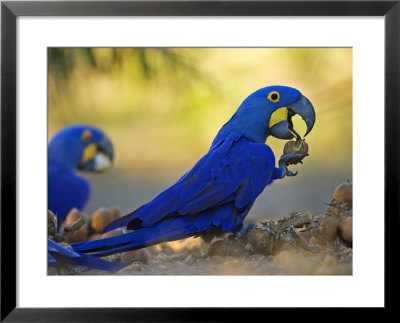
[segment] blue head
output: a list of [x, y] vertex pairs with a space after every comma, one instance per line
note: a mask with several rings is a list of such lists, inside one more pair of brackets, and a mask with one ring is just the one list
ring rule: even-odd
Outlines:
[[267, 137], [270, 135], [280, 139], [292, 139], [297, 134], [293, 128], [292, 117], [297, 114], [301, 116], [307, 125], [307, 129], [306, 136], [311, 130], [315, 122], [315, 112], [311, 102], [296, 89], [288, 86], [269, 86], [258, 90], [247, 97], [242, 103], [233, 117], [223, 128], [229, 127], [232, 130], [242, 133], [255, 142], [265, 142]]
[[74, 171], [76, 168], [84, 171], [103, 171], [111, 166], [113, 159], [113, 149], [111, 141], [105, 133], [99, 129], [88, 125], [72, 125], [63, 128], [56, 133], [51, 139], [48, 145], [48, 160], [49, 164], [60, 168], [65, 171]]

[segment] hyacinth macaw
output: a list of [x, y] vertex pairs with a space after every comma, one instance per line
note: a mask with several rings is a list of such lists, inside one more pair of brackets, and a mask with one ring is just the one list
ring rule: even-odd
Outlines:
[[200, 236], [204, 237], [225, 232], [243, 233], [243, 221], [258, 196], [273, 180], [296, 175], [287, 168], [287, 162], [294, 158], [304, 157], [305, 155], [294, 154], [282, 155], [278, 163], [279, 167], [275, 167], [275, 157], [273, 151], [265, 142], [270, 135], [280, 139], [302, 138], [293, 128], [292, 117], [297, 114], [301, 116], [307, 125], [306, 135], [312, 130], [315, 120], [315, 112], [311, 102], [296, 89], [284, 86], [270, 86], [257, 90], [245, 99], [232, 117], [221, 129], [213, 141], [208, 153], [204, 156], [185, 174], [173, 185], [146, 204], [105, 227], [105, 232], [124, 226], [133, 231], [107, 238], [71, 244], [73, 249], [80, 252], [90, 252], [94, 255], [101, 256], [128, 250], [136, 249], [162, 242]]
[[51, 139], [48, 145], [48, 207], [57, 217], [59, 229], [68, 213], [72, 208], [83, 209], [90, 197], [90, 185], [88, 180], [74, 173], [76, 170], [100, 172], [110, 167], [113, 160], [113, 150], [111, 141], [107, 135], [99, 129], [88, 125], [70, 125], [59, 130]]
[[111, 262], [97, 258], [97, 257], [76, 252], [48, 238], [48, 263], [56, 263], [58, 262], [69, 265], [85, 266], [91, 268], [108, 271], [118, 271], [128, 265], [127, 264], [116, 262]]
[[[87, 125], [72, 125], [64, 128], [57, 132], [52, 138], [49, 143], [48, 150], [48, 208], [57, 215], [58, 229], [70, 210], [75, 207], [81, 210], [87, 202], [90, 196], [90, 186], [88, 181], [74, 173], [76, 169], [87, 171], [102, 171], [111, 166], [113, 158], [113, 150], [111, 142], [105, 133], [98, 129]], [[128, 265], [127, 264], [105, 261], [93, 256], [82, 254], [74, 251], [48, 238], [48, 263], [61, 263], [69, 265], [78, 265], [101, 270], [112, 271], [117, 271]]]

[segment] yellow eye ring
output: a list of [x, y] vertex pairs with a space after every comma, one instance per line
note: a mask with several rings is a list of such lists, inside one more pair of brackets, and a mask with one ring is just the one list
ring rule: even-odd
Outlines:
[[268, 98], [271, 102], [275, 103], [279, 101], [280, 97], [280, 96], [279, 92], [275, 91], [273, 91], [269, 93]]
[[90, 130], [86, 130], [84, 131], [83, 131], [81, 135], [81, 139], [85, 141], [89, 141], [92, 137], [92, 134]]

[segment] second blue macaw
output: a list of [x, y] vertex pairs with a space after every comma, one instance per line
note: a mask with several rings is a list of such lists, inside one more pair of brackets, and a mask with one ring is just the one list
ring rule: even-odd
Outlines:
[[75, 173], [76, 170], [100, 172], [108, 168], [112, 165], [113, 157], [113, 149], [111, 141], [107, 135], [102, 131], [95, 127], [87, 125], [70, 125], [59, 130], [51, 139], [48, 145], [48, 207], [57, 217], [59, 229], [71, 208], [76, 208], [82, 210], [88, 201], [90, 196], [90, 186], [89, 181]]
[[[88, 125], [70, 125], [58, 131], [51, 139], [48, 146], [48, 207], [53, 213], [57, 215], [57, 224], [59, 229], [69, 211], [74, 207], [82, 210], [90, 197], [90, 184], [86, 179], [75, 174], [75, 170], [92, 171], [103, 171], [111, 166], [113, 158], [113, 150], [111, 141], [107, 135], [99, 129]], [[48, 263], [60, 263], [68, 265], [84, 266], [96, 269], [110, 271], [117, 271], [127, 266], [127, 264], [103, 260], [93, 256], [80, 253], [72, 250], [48, 238]]]
[[233, 116], [220, 130], [207, 153], [185, 174], [174, 184], [145, 205], [108, 225], [104, 232], [125, 226], [134, 231], [103, 239], [76, 243], [72, 244], [73, 249], [80, 252], [89, 252], [99, 257], [117, 252], [140, 248], [166, 241], [176, 240], [194, 236], [201, 236], [226, 232], [239, 233], [243, 227], [243, 221], [259, 195], [273, 180], [296, 175], [287, 168], [287, 162], [294, 158], [303, 157], [305, 155], [282, 155], [278, 163], [279, 167], [275, 167], [275, 156], [270, 147], [264, 143], [269, 135], [282, 139], [302, 138], [293, 128], [292, 117], [297, 114], [301, 116], [307, 125], [306, 136], [313, 127], [315, 120], [315, 111], [310, 101], [295, 88], [283, 86], [269, 86], [256, 91], [244, 100]]

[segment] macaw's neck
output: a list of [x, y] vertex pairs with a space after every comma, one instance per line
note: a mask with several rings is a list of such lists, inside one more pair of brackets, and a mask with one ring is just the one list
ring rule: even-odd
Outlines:
[[66, 149], [58, 145], [52, 145], [50, 144], [48, 148], [48, 162], [49, 168], [51, 164], [51, 166], [61, 172], [74, 172], [77, 168], [80, 162], [81, 156], [78, 151], [70, 148]]
[[255, 119], [257, 120], [252, 120], [252, 122], [247, 122], [248, 126], [246, 125], [246, 121], [242, 123], [242, 120], [238, 120], [238, 122], [233, 122], [233, 123], [231, 128], [236, 132], [242, 133], [242, 134], [250, 140], [257, 143], [265, 143], [269, 134], [268, 128], [268, 124], [266, 124], [265, 120], [259, 119]]
[[268, 124], [271, 117], [271, 113], [265, 110], [261, 110], [255, 99], [254, 102], [250, 103], [243, 102], [237, 111], [227, 123], [222, 127], [214, 141], [215, 142], [220, 140], [216, 138], [222, 138], [229, 135], [231, 133], [239, 133], [248, 138], [250, 141], [260, 143], [265, 143], [267, 138], [270, 134]]

